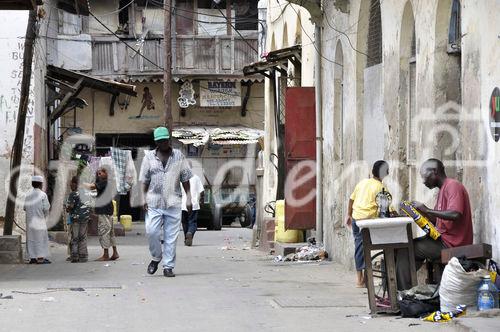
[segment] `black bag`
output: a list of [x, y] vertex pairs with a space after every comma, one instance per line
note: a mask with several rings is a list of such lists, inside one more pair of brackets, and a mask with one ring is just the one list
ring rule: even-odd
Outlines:
[[440, 309], [440, 302], [438, 290], [439, 290], [439, 285], [432, 285], [427, 285], [416, 286], [408, 290], [398, 292], [398, 302], [402, 317], [409, 318], [418, 318], [426, 314], [431, 313]]
[[412, 298], [405, 298], [398, 301], [399, 306], [401, 311], [401, 316], [405, 318], [418, 318], [426, 314], [431, 313], [440, 309], [439, 298], [437, 300], [435, 299], [423, 301], [424, 300], [419, 300]]

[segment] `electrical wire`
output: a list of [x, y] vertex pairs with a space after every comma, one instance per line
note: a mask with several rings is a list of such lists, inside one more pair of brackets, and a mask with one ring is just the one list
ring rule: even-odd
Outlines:
[[[368, 54], [359, 50], [354, 47], [351, 41], [349, 36], [346, 33], [335, 28], [330, 22], [327, 15], [324, 15], [328, 25], [335, 31], [339, 33], [340, 35], [344, 35], [346, 38], [351, 48], [356, 52], [360, 54], [364, 55], [369, 59], [371, 58]], [[339, 36], [338, 34], [337, 37]]]
[[[222, 16], [206, 13], [201, 13], [198, 11], [186, 9], [175, 7], [174, 9], [177, 11], [182, 11], [188, 13], [206, 16], [208, 17], [223, 18]], [[163, 3], [159, 3], [161, 2], [155, 0], [151, 0], [152, 4], [155, 6], [165, 10]], [[255, 21], [254, 19], [248, 18], [246, 19], [238, 19], [238, 21], [244, 21], [246, 20], [251, 21]], [[257, 21], [265, 22], [265, 20], [259, 20]], [[236, 18], [232, 18], [232, 20], [236, 20]]]
[[91, 12], [89, 10], [89, 13], [92, 17], [108, 31], [116, 37], [121, 42], [126, 45], [126, 47], [132, 50], [138, 55], [140, 56], [147, 61], [157, 67], [163, 71], [164, 71], [164, 68], [143, 55], [137, 50], [135, 49], [125, 42], [114, 32], [100, 20]]
[[[339, 65], [339, 66], [343, 67], [343, 65], [339, 63], [324, 56], [320, 50], [318, 48], [315, 42], [314, 41], [304, 28], [302, 24], [301, 20], [299, 20], [299, 23], [303, 32], [304, 32], [311, 42], [315, 49], [318, 54], [325, 60], [333, 64]], [[299, 14], [297, 10], [292, 6], [291, 5], [292, 10], [299, 16]], [[314, 37], [317, 38], [317, 36]]]
[[221, 14], [231, 26], [234, 30], [243, 40], [250, 48], [258, 54], [259, 54], [258, 50], [255, 49], [247, 40], [236, 28], [233, 24], [233, 23], [229, 21], [229, 20], [218, 6], [218, 4], [214, 2], [216, 7]]
[[[368, 54], [365, 53], [355, 48], [352, 43], [349, 37], [347, 32], [349, 31], [361, 21], [365, 16], [358, 17], [358, 20], [351, 25], [344, 31], [342, 31], [334, 27], [329, 20], [328, 15], [324, 14], [326, 20], [328, 24], [334, 31], [338, 32], [338, 34], [330, 38], [321, 41], [326, 42], [337, 39], [340, 35], [344, 35], [347, 39], [350, 47], [356, 52], [364, 55], [369, 58]], [[383, 0], [379, 0], [381, 1], [376, 1], [372, 3], [365, 14], [369, 14], [373, 9], [382, 4]], [[302, 43], [302, 47], [311, 45], [315, 45], [315, 44], [311, 37], [307, 35], [302, 25], [301, 28], [308, 37], [310, 39], [310, 43]], [[368, 26], [372, 22], [372, 18], [370, 17], [368, 22]], [[280, 15], [273, 23], [277, 21], [283, 14], [283, 11]], [[286, 7], [281, 7], [281, 4], [273, 8], [279, 7], [284, 9]], [[292, 9], [298, 14], [296, 10], [291, 6]], [[291, 3], [287, 3], [288, 6]], [[354, 35], [358, 33], [353, 33]]]
[[[74, 57], [68, 55], [63, 53], [58, 49], [54, 46], [50, 44], [47, 44], [53, 51], [67, 59], [73, 61], [75, 61]], [[224, 95], [235, 97], [233, 96], [238, 96], [235, 94], [224, 92], [217, 92]], [[208, 91], [213, 91], [208, 88], [202, 87], [200, 84], [199, 88]], [[161, 66], [149, 60], [152, 63], [157, 67], [163, 69]], [[137, 53], [139, 56], [145, 58], [143, 59], [147, 59], [145, 56], [140, 53]], [[263, 97], [249, 97], [252, 99], [256, 99], [261, 98]], [[77, 63], [82, 66], [84, 65], [81, 63]]]
[[118, 9], [111, 12], [106, 13], [102, 14], [99, 14], [98, 17], [103, 17], [108, 16], [119, 13], [124, 10], [126, 9], [135, 2], [135, 0], [131, 0], [129, 3]]

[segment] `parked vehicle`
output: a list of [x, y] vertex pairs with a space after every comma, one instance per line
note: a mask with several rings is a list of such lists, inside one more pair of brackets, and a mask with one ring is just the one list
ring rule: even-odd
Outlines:
[[215, 188], [205, 188], [205, 201], [200, 207], [198, 221], [199, 227], [205, 227], [210, 230], [220, 230], [223, 225], [232, 223], [238, 217], [241, 227], [250, 227], [253, 223], [255, 216], [255, 189], [253, 186], [249, 187], [239, 187], [227, 186]]

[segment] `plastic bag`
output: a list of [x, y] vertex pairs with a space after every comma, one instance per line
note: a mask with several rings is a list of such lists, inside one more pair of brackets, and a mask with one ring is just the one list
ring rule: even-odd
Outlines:
[[489, 274], [487, 270], [483, 269], [471, 272], [466, 272], [456, 257], [453, 257], [448, 263], [444, 269], [439, 290], [441, 312], [452, 312], [458, 305], [475, 306], [476, 302], [476, 292], [482, 277]]
[[429, 313], [437, 311], [440, 308], [438, 291], [438, 286], [429, 284], [427, 285], [422, 285], [416, 286], [408, 290], [398, 292], [398, 302], [401, 312], [401, 317], [406, 317], [417, 318]]
[[439, 308], [439, 304], [425, 301], [418, 300], [416, 299], [406, 298], [398, 302], [400, 309], [402, 318], [418, 318], [424, 315], [435, 311]]
[[447, 322], [455, 318], [462, 316], [466, 314], [466, 308], [468, 308], [464, 305], [459, 305], [455, 307], [453, 311], [447, 312], [437, 311], [430, 314], [422, 319], [423, 321], [436, 322], [440, 323], [443, 322]]

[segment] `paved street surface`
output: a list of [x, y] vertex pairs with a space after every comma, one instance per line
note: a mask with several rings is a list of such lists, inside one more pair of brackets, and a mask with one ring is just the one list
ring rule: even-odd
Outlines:
[[[143, 225], [136, 225], [133, 231], [118, 239], [121, 258], [115, 262], [91, 262], [83, 264], [66, 263], [66, 247], [57, 245], [51, 248], [53, 265], [0, 265], [0, 292], [5, 296], [12, 295], [14, 299], [0, 299], [0, 331], [251, 331], [435, 331], [454, 331], [451, 325], [429, 323], [392, 316], [369, 317], [366, 290], [353, 287], [353, 272], [343, 272], [342, 267], [332, 262], [315, 263], [274, 263], [273, 258], [255, 250], [249, 250], [251, 229], [226, 228], [219, 232], [201, 230], [195, 235], [194, 247], [185, 247], [182, 240], [178, 243], [176, 278], [164, 278], [160, 269], [155, 276], [146, 275], [146, 269], [149, 259]], [[90, 258], [95, 259], [100, 253], [97, 238], [91, 238], [89, 245]]]

